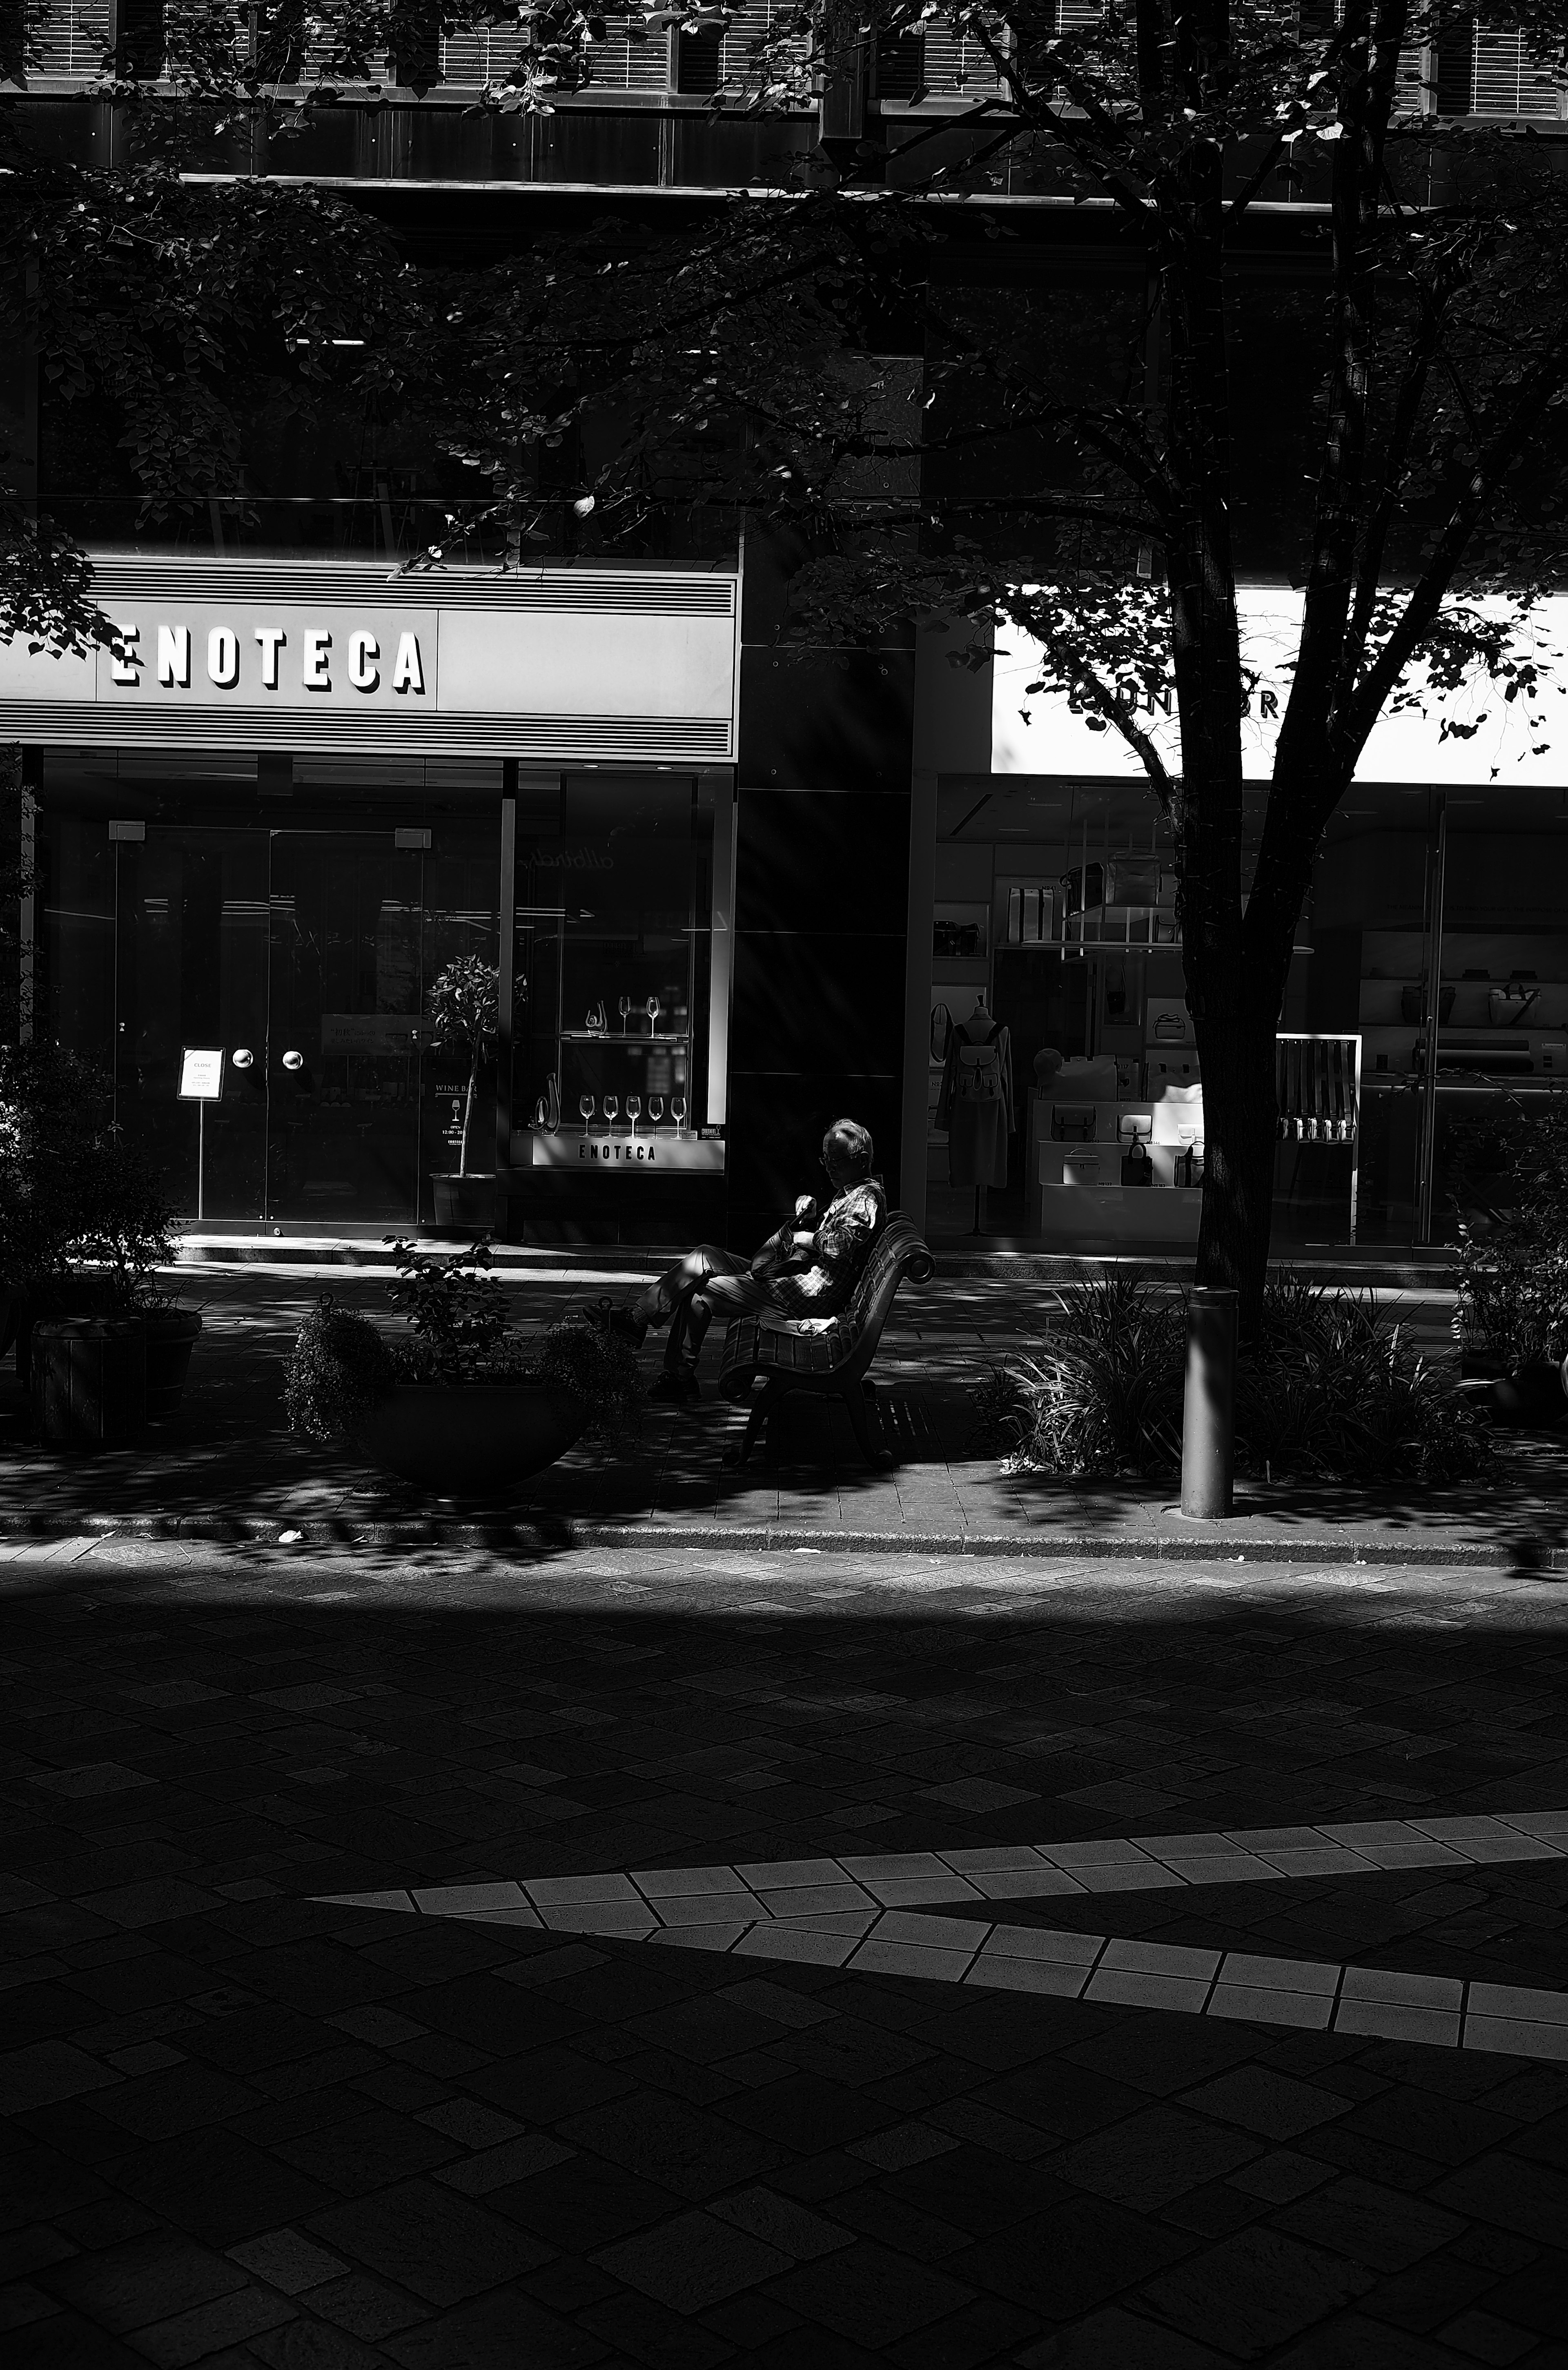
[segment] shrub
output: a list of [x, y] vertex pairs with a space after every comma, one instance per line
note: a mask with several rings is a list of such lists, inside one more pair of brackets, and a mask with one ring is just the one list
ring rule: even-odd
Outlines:
[[1179, 1460], [1185, 1306], [1148, 1279], [1115, 1277], [1066, 1289], [1061, 1294], [1061, 1315], [1038, 1350], [992, 1367], [982, 1393], [975, 1444], [983, 1450], [1002, 1450], [1010, 1471], [1047, 1470], [1083, 1478], [1160, 1472]]
[[404, 1340], [389, 1344], [373, 1323], [324, 1297], [301, 1327], [285, 1380], [285, 1402], [291, 1428], [323, 1442], [353, 1433], [378, 1402], [398, 1383], [466, 1385], [536, 1382], [569, 1393], [585, 1406], [588, 1439], [615, 1444], [635, 1431], [642, 1392], [636, 1359], [629, 1345], [583, 1316], [569, 1316], [529, 1341], [511, 1334], [498, 1288], [482, 1275], [490, 1256], [484, 1244], [460, 1254], [431, 1258], [401, 1241], [398, 1244], [399, 1278], [390, 1294], [409, 1325]]
[[375, 1327], [363, 1317], [340, 1307], [329, 1294], [323, 1297], [301, 1325], [285, 1378], [284, 1396], [290, 1428], [323, 1443], [353, 1432], [393, 1386], [396, 1377], [391, 1353]]
[[1510, 1369], [1568, 1356], [1568, 1094], [1554, 1089], [1543, 1107], [1527, 1110], [1512, 1099], [1484, 1121], [1455, 1122], [1449, 1172], [1460, 1225], [1460, 1275], [1454, 1331], [1466, 1353]]
[[[1416, 1353], [1401, 1328], [1379, 1314], [1371, 1299], [1286, 1273], [1270, 1279], [1259, 1338], [1239, 1358], [1236, 1407], [1237, 1463], [1244, 1473], [1355, 1482], [1464, 1479], [1486, 1469], [1492, 1452], [1486, 1425], [1443, 1374]], [[1179, 1467], [1186, 1331], [1185, 1295], [1163, 1294], [1151, 1279], [1118, 1278], [1068, 1289], [1061, 1296], [1061, 1313], [1040, 1350], [994, 1365], [979, 1391], [975, 1446], [1005, 1456], [1009, 1471], [1048, 1471], [1077, 1478], [1164, 1476]]]
[[17, 1285], [40, 1308], [57, 1297], [68, 1275], [84, 1271], [102, 1283], [104, 1303], [110, 1307], [134, 1306], [144, 1299], [152, 1268], [172, 1257], [172, 1214], [150, 1168], [138, 1151], [110, 1125], [110, 1082], [92, 1064], [52, 1045], [0, 1045], [0, 1277]]

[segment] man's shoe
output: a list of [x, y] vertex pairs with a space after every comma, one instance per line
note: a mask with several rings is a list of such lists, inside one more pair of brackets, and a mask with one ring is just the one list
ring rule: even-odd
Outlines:
[[700, 1386], [696, 1375], [683, 1369], [666, 1367], [662, 1368], [659, 1375], [649, 1388], [648, 1397], [652, 1401], [686, 1405], [700, 1398]]

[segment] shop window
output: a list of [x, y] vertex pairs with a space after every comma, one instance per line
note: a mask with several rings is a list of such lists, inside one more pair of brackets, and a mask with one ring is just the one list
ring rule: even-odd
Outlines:
[[[727, 864], [730, 801], [690, 776], [565, 775], [559, 791], [519, 800], [516, 887], [517, 971], [528, 984], [516, 1005], [513, 1109], [518, 1125], [567, 1148], [586, 1134], [613, 1143], [689, 1138], [723, 1107], [722, 1056], [714, 1044], [713, 918], [717, 822], [720, 864]], [[529, 1156], [536, 1166], [552, 1148], [542, 1141]]]
[[876, 58], [876, 94], [882, 100], [912, 101], [925, 94], [925, 40], [923, 34], [916, 33], [898, 38], [879, 39]]
[[122, 0], [119, 14], [118, 60], [122, 74], [140, 80], [156, 80], [163, 70], [166, 50], [165, 13], [162, 0]]
[[703, 28], [694, 33], [678, 29], [674, 35], [674, 87], [679, 95], [710, 96], [717, 92], [721, 81], [723, 36], [716, 28]]
[[256, 11], [256, 66], [262, 82], [274, 86], [297, 83], [301, 77], [306, 52], [306, 35], [305, 0], [266, 0], [266, 5]]
[[389, 63], [392, 81], [421, 95], [442, 79], [441, 41], [441, 8], [432, 0], [406, 0], [398, 10], [393, 22], [393, 48]]

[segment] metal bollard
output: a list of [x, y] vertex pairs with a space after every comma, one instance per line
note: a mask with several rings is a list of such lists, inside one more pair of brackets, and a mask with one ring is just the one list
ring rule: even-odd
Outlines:
[[1205, 1519], [1228, 1518], [1233, 1513], [1234, 1391], [1238, 1328], [1239, 1293], [1232, 1287], [1196, 1287], [1191, 1293], [1183, 1415], [1181, 1510], [1185, 1516]]

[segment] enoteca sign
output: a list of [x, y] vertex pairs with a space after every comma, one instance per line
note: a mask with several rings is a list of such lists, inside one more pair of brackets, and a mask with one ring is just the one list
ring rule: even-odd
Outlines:
[[137, 704], [240, 708], [251, 706], [364, 708], [435, 700], [440, 633], [436, 609], [334, 607], [324, 604], [119, 602], [109, 612], [119, 634], [115, 646], [94, 652], [94, 700], [114, 708]]
[[539, 761], [733, 763], [738, 663], [738, 577], [734, 572], [554, 568], [511, 573], [463, 567], [409, 576], [360, 563], [213, 560], [103, 556], [95, 564], [94, 596], [115, 629], [111, 645], [62, 657], [0, 643], [0, 738], [52, 744], [149, 743], [194, 748], [523, 755]]

